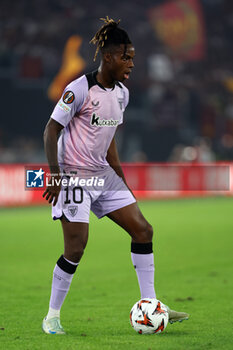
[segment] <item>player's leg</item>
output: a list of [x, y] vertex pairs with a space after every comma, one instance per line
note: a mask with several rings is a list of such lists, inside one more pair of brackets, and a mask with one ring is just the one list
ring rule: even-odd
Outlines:
[[136, 202], [129, 205], [121, 208], [112, 212], [107, 215], [108, 217], [119, 225], [126, 231], [128, 232], [132, 239], [131, 246], [131, 256], [133, 264], [137, 274], [141, 294], [141, 298], [155, 298], [156, 296], [154, 286], [154, 259], [152, 238], [153, 236], [153, 230], [151, 225], [147, 221], [144, 217], [139, 208]]
[[[107, 216], [116, 223], [121, 226], [124, 230], [128, 232], [132, 239], [131, 246], [131, 255], [133, 264], [137, 274], [141, 295], [141, 299], [146, 298], [155, 298], [156, 296], [154, 288], [154, 259], [152, 243], [153, 231], [152, 227], [143, 216], [136, 202], [134, 203], [116, 210], [108, 214]], [[174, 311], [167, 307], [169, 315], [169, 322], [172, 323], [179, 321], [180, 322], [189, 318], [188, 313]]]
[[63, 229], [64, 239], [64, 253], [58, 260], [55, 266], [53, 273], [53, 277], [51, 294], [48, 314], [47, 315], [43, 322], [43, 329], [46, 333], [55, 334], [64, 334], [64, 331], [60, 323], [60, 312], [62, 305], [69, 290], [71, 282], [73, 278], [74, 274], [84, 252], [87, 243], [88, 237], [88, 223], [69, 222], [63, 217], [61, 221]]
[[67, 294], [73, 277], [77, 267], [80, 261], [87, 243], [88, 237], [88, 223], [67, 222], [63, 217], [62, 223], [64, 238], [64, 253], [58, 260], [54, 270], [53, 276], [52, 289], [50, 301], [50, 308], [61, 311], [60, 310], [66, 295]]

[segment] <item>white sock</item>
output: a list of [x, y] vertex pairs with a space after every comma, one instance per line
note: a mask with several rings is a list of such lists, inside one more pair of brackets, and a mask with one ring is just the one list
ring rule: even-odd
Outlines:
[[146, 298], [156, 298], [155, 290], [154, 285], [154, 255], [153, 253], [147, 254], [140, 254], [132, 253], [131, 251], [131, 258], [137, 274], [139, 284], [141, 295], [141, 299]]
[[56, 264], [53, 273], [53, 277], [51, 294], [49, 308], [47, 318], [58, 317], [60, 317], [60, 310], [66, 296], [68, 292], [73, 276], [74, 275], [65, 272], [57, 265]]
[[55, 266], [53, 273], [52, 287], [49, 306], [49, 310], [46, 318], [49, 319], [56, 317], [60, 318], [60, 310], [66, 296], [69, 290], [71, 282], [77, 267], [79, 263], [75, 263], [67, 259], [62, 255], [58, 260]]

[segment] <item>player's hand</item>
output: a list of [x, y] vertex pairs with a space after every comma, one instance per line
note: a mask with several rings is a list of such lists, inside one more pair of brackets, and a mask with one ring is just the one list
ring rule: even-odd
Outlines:
[[49, 181], [49, 183], [46, 189], [43, 194], [43, 198], [44, 198], [50, 203], [54, 202], [53, 203], [53, 206], [55, 206], [58, 200], [58, 198], [61, 188], [61, 179], [60, 175], [55, 175], [57, 176], [52, 176]]

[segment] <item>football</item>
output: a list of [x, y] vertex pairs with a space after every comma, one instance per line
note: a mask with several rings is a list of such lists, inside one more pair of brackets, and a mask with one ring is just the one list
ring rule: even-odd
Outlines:
[[166, 306], [160, 301], [156, 299], [145, 298], [138, 301], [132, 308], [130, 314], [130, 322], [134, 330], [140, 334], [154, 334], [152, 333], [158, 334], [162, 332], [166, 327], [168, 323], [168, 314]]

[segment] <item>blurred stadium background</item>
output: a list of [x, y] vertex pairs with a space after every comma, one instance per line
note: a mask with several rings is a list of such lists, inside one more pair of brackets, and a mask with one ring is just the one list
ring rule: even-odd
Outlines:
[[[0, 129], [0, 211], [1, 278], [0, 348], [9, 350], [42, 349], [91, 349], [96, 350], [155, 349], [160, 350], [183, 349], [232, 350], [232, 322], [229, 310], [232, 306], [232, 233], [233, 229], [232, 212], [233, 197], [225, 197], [233, 193], [233, 162], [233, 2], [229, 0], [120, 0], [116, 1], [72, 0], [0, 0], [0, 86], [1, 106]], [[90, 237], [83, 261], [79, 268], [78, 278], [74, 279], [69, 300], [65, 305], [63, 317], [68, 336], [61, 339], [44, 337], [40, 329], [41, 321], [47, 311], [51, 282], [51, 274], [55, 260], [62, 253], [63, 243], [60, 224], [51, 220], [49, 205], [42, 199], [40, 190], [25, 190], [26, 177], [25, 169], [45, 169], [46, 160], [43, 149], [43, 131], [56, 102], [66, 84], [86, 72], [96, 69], [99, 64], [93, 62], [95, 48], [88, 43], [100, 25], [99, 18], [107, 16], [122, 20], [122, 27], [127, 30], [136, 50], [135, 69], [126, 84], [130, 91], [130, 102], [124, 117], [125, 122], [118, 130], [118, 145], [121, 160], [125, 163], [124, 170], [130, 186], [137, 190], [138, 199], [149, 198], [198, 196], [198, 198], [160, 201], [139, 201], [142, 212], [156, 230], [156, 288], [159, 298], [175, 309], [187, 311], [191, 314], [190, 323], [169, 327], [165, 334], [158, 338], [142, 337], [133, 332], [128, 321], [129, 310], [140, 296], [129, 253], [130, 240], [117, 225], [106, 219], [99, 221], [91, 214]], [[150, 191], [156, 187], [162, 191]], [[211, 194], [211, 198], [199, 198]]]
[[[147, 0], [133, 0], [111, 2], [104, 0], [98, 3], [92, 0], [53, 0], [29, 1], [23, 0], [10, 2], [2, 0], [0, 4], [0, 75], [1, 81], [0, 90], [1, 102], [0, 147], [1, 179], [9, 179], [10, 175], [3, 164], [26, 163], [42, 164], [46, 162], [42, 140], [43, 129], [63, 89], [67, 83], [81, 75], [98, 67], [98, 62], [93, 62], [95, 48], [90, 45], [89, 41], [100, 25], [99, 18], [107, 15], [115, 19], [121, 19], [122, 27], [127, 30], [136, 49], [135, 68], [130, 79], [126, 84], [130, 91], [130, 103], [125, 114], [125, 122], [118, 132], [118, 144], [121, 161], [126, 162], [174, 162], [191, 163], [223, 161], [233, 161], [233, 65], [232, 61], [233, 35], [233, 3], [226, 0], [179, 0], [175, 1]], [[1, 184], [1, 193], [6, 192]]]

